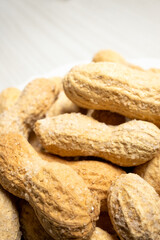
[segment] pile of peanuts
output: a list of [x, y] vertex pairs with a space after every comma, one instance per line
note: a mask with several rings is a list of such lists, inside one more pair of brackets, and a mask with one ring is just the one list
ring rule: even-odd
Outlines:
[[26, 86], [22, 92], [15, 88], [7, 88], [0, 93], [0, 227], [0, 240], [7, 240], [73, 240], [160, 240], [160, 112], [160, 69], [145, 70], [129, 63], [116, 52], [109, 50], [104, 50], [96, 53], [91, 63], [73, 67], [63, 78], [57, 77], [35, 79]]

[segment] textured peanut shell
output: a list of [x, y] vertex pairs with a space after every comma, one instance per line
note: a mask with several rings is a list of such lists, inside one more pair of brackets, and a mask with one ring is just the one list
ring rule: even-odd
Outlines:
[[160, 199], [158, 195], [155, 191], [153, 187], [140, 177], [135, 174], [127, 174], [125, 175], [121, 175], [113, 184], [110, 189], [108, 200], [108, 208], [110, 217], [113, 225], [120, 239], [125, 240], [160, 240]]
[[2, 113], [4, 111], [9, 109], [17, 100], [20, 95], [21, 91], [20, 90], [16, 88], [10, 87], [11, 88], [7, 88], [3, 90], [0, 94], [0, 113]]
[[160, 155], [159, 155], [150, 161], [146, 163], [141, 165], [134, 168], [134, 173], [138, 174], [140, 176], [152, 186], [160, 196]]
[[115, 63], [100, 62], [98, 63], [92, 63], [84, 65], [74, 67], [65, 77], [63, 81], [64, 90], [67, 96], [76, 104], [82, 107], [91, 109], [104, 110], [109, 110], [113, 112], [116, 112], [130, 118], [145, 120], [152, 122], [159, 126], [160, 126], [160, 97], [159, 99], [160, 91], [160, 75], [143, 71], [134, 70], [128, 67], [121, 64]]
[[88, 187], [91, 191], [94, 194], [100, 199], [101, 203], [101, 211], [107, 211], [107, 203], [108, 191], [110, 187], [112, 182], [120, 175], [125, 173], [121, 168], [117, 167], [116, 166], [109, 163], [105, 163], [98, 161], [89, 161], [85, 160], [87, 161], [79, 161], [69, 162], [69, 166], [71, 166], [84, 180]]
[[108, 125], [118, 125], [124, 123], [126, 121], [125, 117], [119, 114], [105, 110], [89, 110], [87, 116], [90, 116], [96, 120], [100, 122], [102, 122]]
[[46, 115], [46, 117], [50, 117], [66, 113], [75, 112], [79, 112], [80, 110], [80, 108], [75, 104], [65, 95], [64, 91], [61, 91], [58, 96], [56, 101], [55, 101], [47, 112]]
[[160, 131], [154, 124], [147, 122], [134, 120], [117, 126], [110, 127], [103, 123], [101, 123], [87, 116], [77, 113], [72, 113], [70, 114], [65, 114], [50, 118], [43, 119], [36, 122], [34, 130], [44, 148], [51, 153], [62, 156], [94, 156], [103, 158], [121, 166], [134, 166], [139, 165], [152, 159], [156, 156], [160, 148]]
[[47, 162], [41, 159], [37, 152], [35, 151], [23, 136], [15, 133], [0, 135], [0, 183], [4, 188], [13, 194], [28, 201], [34, 209], [35, 212], [39, 220], [49, 235], [58, 240], [79, 239], [87, 239], [93, 232], [99, 212], [99, 202], [91, 193], [83, 180], [73, 169], [66, 165], [56, 162]]
[[93, 58], [93, 62], [111, 62], [123, 64], [130, 67], [134, 69], [142, 70], [142, 71], [144, 70], [140, 67], [127, 62], [120, 54], [112, 50], [108, 49], [109, 50], [101, 50], [96, 53]]
[[[27, 202], [23, 201], [21, 202], [20, 219], [23, 236], [25, 240], [55, 240], [47, 234], [41, 225], [36, 215], [35, 214], [33, 209]], [[92, 236], [87, 240], [116, 240], [117, 238], [111, 235], [105, 231], [97, 227], [94, 231]]]
[[47, 233], [42, 226], [39, 221], [33, 209], [27, 202], [22, 200], [20, 204], [20, 220], [21, 228], [24, 240], [54, 240], [51, 236], [47, 234]]
[[43, 117], [50, 106], [51, 106], [55, 99], [55, 88], [54, 83], [52, 80], [46, 79], [35, 79], [26, 86], [19, 97], [16, 103], [10, 108], [6, 111], [1, 114], [0, 117], [0, 132], [8, 132], [13, 131], [22, 133], [25, 137], [28, 137], [28, 135], [36, 120], [37, 120]]
[[20, 226], [19, 221], [19, 215], [16, 207], [15, 200], [13, 197], [0, 186], [0, 239], [3, 240], [20, 240], [21, 238]]
[[61, 158], [42, 152], [39, 151], [38, 153], [42, 159], [43, 158], [45, 161], [54, 162], [59, 162], [68, 165], [74, 169], [77, 173], [79, 175], [82, 177], [90, 191], [97, 197], [100, 199], [101, 205], [101, 211], [107, 211], [107, 203], [108, 191], [110, 187], [112, 182], [120, 175], [126, 173], [122, 169], [116, 166], [106, 162], [106, 163], [98, 161], [87, 160], [75, 161], [67, 161]]
[[97, 52], [94, 56], [92, 61], [95, 62], [114, 62], [124, 64], [126, 64], [126, 61], [125, 60], [121, 55], [114, 51], [109, 49], [105, 50], [101, 50]]

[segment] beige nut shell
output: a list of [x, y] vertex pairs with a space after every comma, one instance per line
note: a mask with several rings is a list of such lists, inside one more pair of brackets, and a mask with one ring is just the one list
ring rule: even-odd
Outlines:
[[87, 116], [77, 113], [72, 113], [70, 114], [65, 114], [50, 118], [43, 119], [36, 122], [34, 130], [44, 148], [51, 153], [62, 156], [94, 156], [103, 158], [121, 166], [134, 166], [139, 165], [152, 159], [156, 156], [160, 148], [160, 131], [154, 124], [147, 122], [134, 120], [117, 126], [110, 127], [103, 123], [101, 123]]
[[95, 227], [95, 223], [98, 217], [100, 204], [98, 200], [91, 194], [84, 181], [72, 168], [63, 164], [56, 162], [47, 162], [41, 159], [37, 152], [36, 152], [22, 135], [14, 133], [0, 135], [0, 183], [4, 188], [13, 194], [28, 201], [34, 209], [38, 218], [42, 225], [48, 233], [57, 240], [78, 239], [76, 240], [87, 239], [91, 235]]
[[103, 110], [109, 110], [113, 112], [116, 112], [125, 116], [132, 119], [137, 119], [146, 120], [154, 123], [160, 127], [160, 101], [159, 97], [160, 93], [160, 75], [143, 71], [135, 70], [121, 64], [116, 63], [100, 62], [97, 63], [91, 63], [74, 67], [71, 70], [65, 77], [63, 81], [64, 90], [66, 94], [73, 102], [81, 107], [92, 109]]
[[126, 64], [126, 61], [125, 60], [121, 55], [114, 51], [112, 50], [109, 49], [105, 50], [101, 50], [97, 52], [94, 56], [92, 61], [95, 62], [115, 62], [119, 63]]
[[[55, 240], [47, 234], [41, 225], [37, 217], [34, 212], [33, 208], [25, 201], [21, 201], [20, 219], [23, 236], [25, 240]], [[98, 227], [96, 227], [92, 235], [88, 240], [116, 240], [117, 238], [111, 235]]]
[[142, 71], [144, 70], [140, 67], [127, 62], [120, 54], [112, 50], [108, 49], [106, 50], [101, 50], [96, 53], [93, 58], [93, 62], [109, 62], [120, 63], [128, 66], [134, 69], [142, 70]]
[[153, 187], [140, 177], [138, 175], [129, 173], [131, 174], [122, 175], [114, 182], [110, 189], [108, 200], [108, 204], [109, 214], [113, 225], [120, 239], [125, 240], [160, 240], [160, 199], [158, 195], [155, 191]]
[[55, 86], [53, 81], [48, 79], [42, 78], [40, 79], [36, 79], [30, 82], [24, 89], [15, 104], [10, 108], [6, 111], [1, 114], [0, 117], [0, 133], [4, 132], [4, 133], [12, 131], [19, 132], [25, 136], [26, 137], [28, 137], [28, 135], [32, 128], [36, 120], [37, 120], [43, 117], [50, 106], [51, 106], [55, 99]]

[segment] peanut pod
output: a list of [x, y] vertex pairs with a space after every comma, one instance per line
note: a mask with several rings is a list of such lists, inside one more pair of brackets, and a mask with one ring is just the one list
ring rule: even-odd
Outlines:
[[157, 154], [160, 148], [160, 131], [154, 124], [147, 122], [134, 120], [117, 126], [108, 126], [89, 117], [78, 113], [72, 113], [70, 114], [65, 114], [50, 118], [43, 119], [36, 122], [34, 130], [42, 145], [48, 152], [62, 156], [94, 156], [103, 158], [121, 166], [135, 166], [146, 162], [154, 158]]
[[140, 67], [136, 65], [132, 64], [128, 62], [118, 53], [112, 50], [108, 49], [109, 50], [101, 50], [97, 52], [94, 56], [92, 61], [95, 62], [109, 62], [120, 63], [130, 67], [134, 69], [137, 69], [142, 71], [144, 70]]
[[95, 227], [95, 221], [97, 220], [99, 212], [99, 202], [90, 192], [82, 178], [70, 167], [57, 162], [48, 162], [41, 159], [37, 152], [36, 152], [22, 135], [14, 133], [0, 135], [0, 183], [4, 188], [13, 194], [28, 201], [34, 209], [35, 212], [40, 222], [48, 234], [57, 240], [78, 239], [76, 240], [85, 239], [90, 237]]
[[159, 126], [160, 126], [160, 97], [159, 99], [160, 91], [160, 75], [143, 71], [134, 70], [126, 66], [116, 63], [98, 62], [100, 63], [92, 63], [85, 65], [77, 66], [71, 69], [71, 70], [65, 77], [63, 82], [64, 90], [67, 96], [76, 104], [82, 107], [91, 109], [104, 110], [109, 110], [113, 112], [116, 112], [130, 118], [145, 120], [152, 122]]
[[0, 117], [0, 132], [9, 132], [11, 131], [20, 132], [26, 137], [28, 137], [28, 135], [36, 120], [37, 120], [43, 117], [48, 109], [54, 101], [55, 99], [55, 88], [54, 83], [52, 80], [46, 79], [36, 79], [29, 83], [24, 89], [15, 104], [10, 108], [6, 111], [1, 114]]
[[[21, 204], [20, 218], [23, 235], [25, 240], [55, 240], [47, 234], [41, 225], [38, 219], [35, 214], [33, 209], [27, 202], [23, 201]], [[88, 240], [114, 240], [118, 239], [116, 237], [111, 235], [105, 231], [97, 227], [94, 231], [92, 235]]]
[[125, 240], [160, 240], [160, 199], [158, 195], [155, 191], [153, 187], [140, 177], [135, 174], [126, 174], [120, 176], [113, 184], [110, 189], [108, 199], [108, 208], [110, 217], [113, 225], [120, 239]]

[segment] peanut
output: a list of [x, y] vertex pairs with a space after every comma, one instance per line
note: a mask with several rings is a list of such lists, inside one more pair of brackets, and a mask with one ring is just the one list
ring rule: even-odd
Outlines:
[[42, 158], [47, 161], [52, 162], [59, 162], [68, 165], [74, 169], [77, 173], [79, 175], [82, 177], [90, 191], [98, 198], [100, 199], [101, 205], [101, 211], [107, 211], [107, 203], [108, 191], [111, 184], [119, 175], [126, 173], [122, 169], [116, 166], [109, 163], [105, 163], [98, 161], [87, 160], [75, 161], [67, 161], [58, 157], [44, 153], [41, 151], [42, 152], [38, 152], [41, 158]]
[[19, 221], [19, 217], [15, 202], [15, 199], [0, 186], [0, 239], [3, 240], [20, 240], [21, 238], [20, 226]]
[[135, 167], [134, 172], [140, 176], [152, 186], [160, 196], [160, 155], [159, 155], [150, 161], [137, 167]]
[[101, 50], [95, 54], [95, 56], [93, 58], [93, 62], [111, 62], [120, 63], [128, 66], [134, 69], [142, 70], [143, 72], [143, 69], [141, 67], [128, 63], [121, 55], [116, 52], [112, 50], [108, 50], [110, 49], [106, 50]]
[[3, 132], [8, 132], [12, 131], [19, 132], [25, 136], [27, 138], [30, 131], [36, 120], [42, 118], [45, 114], [47, 110], [51, 105], [54, 101], [55, 97], [54, 90], [54, 83], [52, 80], [46, 79], [36, 79], [28, 84], [22, 92], [17, 102], [10, 108], [6, 111], [1, 114], [0, 117], [0, 131]]
[[113, 112], [102, 110], [89, 110], [87, 116], [90, 116], [95, 119], [108, 125], [118, 125], [124, 123], [126, 121], [125, 117], [119, 114]]
[[152, 159], [156, 156], [160, 148], [160, 131], [154, 124], [147, 122], [134, 120], [117, 126], [108, 126], [89, 117], [78, 113], [72, 113], [70, 114], [65, 114], [50, 118], [40, 120], [36, 122], [34, 130], [44, 148], [51, 153], [62, 156], [94, 156], [103, 158], [121, 166], [134, 166], [139, 165]]
[[7, 88], [3, 90], [0, 94], [0, 113], [2, 113], [4, 111], [9, 109], [17, 100], [21, 92], [19, 89], [15, 88]]
[[[23, 234], [25, 240], [53, 240], [44, 230], [41, 225], [38, 219], [35, 214], [33, 209], [27, 202], [23, 201], [21, 204], [21, 210], [20, 214], [21, 226]], [[108, 233], [97, 227], [93, 233], [93, 235], [88, 239], [93, 240], [116, 240], [117, 238], [113, 236]]]
[[99, 202], [90, 192], [82, 178], [70, 167], [57, 162], [49, 162], [42, 160], [36, 151], [31, 146], [23, 136], [12, 132], [13, 133], [3, 134], [0, 137], [0, 183], [5, 189], [15, 195], [28, 201], [34, 209], [37, 216], [40, 222], [48, 234], [57, 240], [77, 239], [77, 240], [89, 238], [94, 229], [99, 212]]
[[160, 199], [158, 195], [155, 191], [153, 187], [144, 180], [136, 174], [126, 174], [120, 176], [113, 184], [110, 189], [108, 200], [108, 208], [110, 217], [113, 225], [120, 239], [125, 240], [160, 240]]
[[123, 65], [114, 63], [101, 62], [99, 63], [92, 63], [85, 65], [77, 66], [71, 69], [71, 70], [65, 77], [63, 83], [64, 89], [67, 96], [76, 104], [81, 107], [92, 109], [103, 110], [109, 110], [113, 112], [116, 112], [130, 118], [145, 120], [152, 122], [160, 127], [160, 101], [159, 97], [160, 91], [160, 74], [151, 74], [147, 72], [135, 70]]

